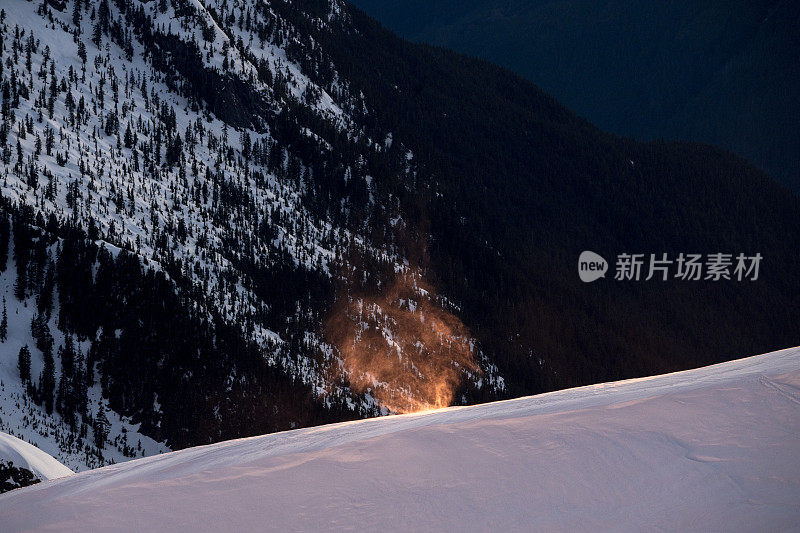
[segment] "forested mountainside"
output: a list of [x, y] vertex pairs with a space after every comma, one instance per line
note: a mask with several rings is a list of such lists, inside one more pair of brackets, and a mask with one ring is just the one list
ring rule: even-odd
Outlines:
[[[800, 211], [797, 198], [744, 161], [713, 147], [673, 143], [636, 143], [604, 134], [523, 79], [499, 68], [440, 49], [406, 43], [342, 1], [141, 0], [8, 0], [0, 13], [0, 77], [2, 81], [0, 253], [8, 315], [8, 344], [3, 350], [3, 431], [54, 446], [49, 452], [73, 470], [218, 440], [333, 421], [493, 399], [694, 366], [798, 343], [800, 307], [796, 257]], [[586, 248], [603, 253], [760, 253], [765, 258], [758, 282], [581, 283], [575, 271], [578, 254]]]
[[516, 71], [604, 130], [641, 139], [675, 139], [706, 142], [727, 148], [744, 157], [800, 194], [800, 66], [796, 50], [800, 47], [800, 4], [792, 0], [683, 0], [659, 3], [618, 0], [575, 0], [564, 2], [541, 0], [351, 0], [356, 5], [404, 38], [447, 47], [466, 54], [480, 57]]
[[3, 411], [0, 422], [4, 431], [57, 447], [54, 454], [69, 466], [92, 466], [164, 451], [153, 439], [176, 447], [219, 440], [258, 431], [266, 432], [363, 416], [368, 413], [340, 405], [334, 407], [313, 401], [313, 390], [299, 378], [269, 364], [258, 345], [235, 324], [225, 321], [217, 312], [199, 313], [188, 295], [160, 270], [145, 269], [136, 255], [106, 244], [97, 245], [76, 227], [57, 227], [54, 218], [41, 230], [27, 208], [10, 222], [7, 216], [0, 219], [0, 255], [0, 265], [10, 264], [1, 277], [4, 289], [4, 322], [0, 324], [0, 341], [6, 353], [3, 365]]

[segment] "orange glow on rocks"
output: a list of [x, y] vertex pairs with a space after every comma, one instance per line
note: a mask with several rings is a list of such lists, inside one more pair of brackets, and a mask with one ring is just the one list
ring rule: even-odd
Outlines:
[[431, 287], [424, 283], [419, 272], [413, 270], [399, 275], [389, 289], [379, 296], [352, 298], [338, 306], [326, 326], [326, 338], [337, 347], [343, 360], [343, 370], [354, 392], [371, 394], [382, 406], [395, 413], [417, 412], [451, 405], [457, 389], [464, 377], [481, 372], [475, 362], [470, 337], [466, 327], [451, 313], [445, 310]]

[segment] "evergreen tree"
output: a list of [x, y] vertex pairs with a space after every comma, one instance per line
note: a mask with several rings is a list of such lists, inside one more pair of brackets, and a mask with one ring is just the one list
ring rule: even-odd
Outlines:
[[64, 420], [69, 420], [69, 404], [70, 404], [68, 391], [69, 383], [65, 376], [62, 375], [61, 379], [59, 381], [55, 398], [55, 411], [61, 415]]
[[72, 386], [74, 398], [76, 403], [75, 408], [84, 418], [88, 412], [88, 399], [87, 394], [88, 390], [86, 376], [85, 359], [82, 350], [78, 349], [75, 365], [75, 373], [73, 377], [73, 382]]
[[28, 265], [30, 253], [30, 249], [32, 244], [29, 233], [28, 227], [24, 221], [20, 218], [16, 218], [13, 225], [14, 239], [14, 255], [17, 273], [14, 290], [14, 293], [18, 300], [23, 300], [26, 296], [28, 285]]
[[78, 42], [78, 56], [82, 61], [85, 65], [87, 58], [87, 54], [86, 47], [83, 41]]
[[72, 17], [73, 24], [80, 30], [81, 14], [81, 0], [74, 0], [74, 3]]
[[93, 28], [92, 37], [92, 42], [99, 48], [101, 48], [102, 38], [102, 34], [103, 34], [101, 26], [99, 23], [96, 23]]
[[[53, 292], [55, 284], [55, 277], [53, 265], [49, 264], [46, 269], [42, 286], [37, 299], [39, 313], [44, 317], [49, 317], [51, 315], [53, 300]], [[47, 322], [46, 318], [43, 321]]]
[[20, 376], [21, 381], [25, 383], [29, 382], [31, 377], [30, 375], [31, 367], [31, 353], [27, 345], [25, 345], [19, 350], [18, 357], [18, 365]]
[[168, 144], [165, 156], [166, 156], [166, 161], [168, 165], [172, 166], [178, 163], [182, 154], [183, 147], [183, 143], [180, 136], [177, 132], [174, 137], [168, 142]]
[[129, 149], [133, 147], [134, 142], [133, 134], [130, 125], [130, 121], [127, 125], [124, 135], [124, 146]]
[[6, 304], [5, 298], [3, 295], [3, 305], [2, 318], [0, 321], [0, 342], [4, 342], [7, 340], [8, 328], [8, 322]]
[[75, 361], [76, 353], [73, 340], [71, 335], [67, 335], [63, 349], [60, 352], [60, 356], [62, 367], [62, 376], [67, 379], [69, 379], [74, 375], [75, 367]]
[[98, 9], [98, 22], [103, 32], [107, 34], [109, 30], [109, 26], [110, 14], [109, 6], [107, 0], [101, 0]]
[[104, 405], [101, 403], [99, 407], [97, 416], [96, 416], [93, 429], [94, 433], [95, 445], [101, 453], [107, 439], [110, 426], [110, 423], [107, 417]]

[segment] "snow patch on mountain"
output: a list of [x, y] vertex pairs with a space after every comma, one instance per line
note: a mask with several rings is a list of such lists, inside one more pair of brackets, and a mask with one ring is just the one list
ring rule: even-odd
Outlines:
[[15, 467], [24, 468], [30, 471], [41, 480], [50, 480], [70, 475], [75, 473], [50, 455], [33, 445], [0, 431], [0, 461], [12, 462]]

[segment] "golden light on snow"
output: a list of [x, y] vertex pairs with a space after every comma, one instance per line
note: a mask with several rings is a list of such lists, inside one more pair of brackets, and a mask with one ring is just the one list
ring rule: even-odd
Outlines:
[[450, 406], [465, 375], [479, 373], [479, 367], [475, 362], [468, 331], [458, 318], [443, 308], [432, 287], [425, 283], [417, 270], [411, 270], [398, 276], [389, 289], [379, 296], [352, 298], [338, 307], [327, 324], [326, 333], [328, 340], [338, 347], [344, 363], [343, 371], [355, 392], [372, 394], [384, 407], [395, 413], [408, 413]]

